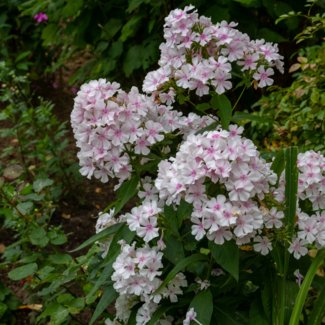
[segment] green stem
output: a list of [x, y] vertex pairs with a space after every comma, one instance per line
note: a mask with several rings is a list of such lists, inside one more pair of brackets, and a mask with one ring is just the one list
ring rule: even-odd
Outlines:
[[242, 91], [235, 104], [232, 109], [232, 112], [234, 110], [238, 103], [243, 94], [246, 89], [246, 87], [245, 85]]
[[299, 291], [294, 307], [290, 320], [289, 325], [298, 325], [304, 304], [310, 287], [314, 277], [320, 264], [322, 263], [325, 257], [325, 248], [324, 248], [319, 251], [318, 252], [308, 271]]
[[210, 262], [208, 271], [207, 276], [207, 280], [211, 279], [210, 278], [213, 264], [213, 258], [212, 253], [210, 257]]

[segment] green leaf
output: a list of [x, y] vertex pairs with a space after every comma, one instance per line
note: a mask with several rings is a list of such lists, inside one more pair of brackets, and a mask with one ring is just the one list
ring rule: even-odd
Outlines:
[[113, 18], [111, 18], [104, 26], [105, 31], [108, 33], [111, 38], [113, 38], [116, 34], [122, 27], [123, 26], [123, 22], [119, 19]]
[[197, 261], [202, 260], [208, 260], [210, 259], [206, 256], [198, 253], [196, 254], [194, 254], [184, 259], [175, 266], [169, 273], [165, 278], [165, 279], [160, 286], [156, 291], [157, 292], [164, 287], [184, 268], [190, 264]]
[[105, 238], [119, 230], [123, 223], [118, 223], [105, 229], [93, 236], [87, 240], [81, 245], [77, 248], [68, 252], [74, 252], [82, 249], [88, 246], [93, 244], [97, 241], [101, 240]]
[[31, 53], [31, 51], [27, 51], [25, 52], [24, 52], [18, 55], [16, 59], [15, 58], [15, 62], [17, 62], [21, 60], [27, 56]]
[[[167, 305], [160, 305], [156, 311], [155, 311], [147, 325], [155, 325], [163, 316], [165, 314], [170, 310], [176, 308], [180, 308], [187, 305], [190, 302], [186, 301], [179, 300], [177, 303], [171, 303]], [[136, 324], [135, 322], [134, 324]]]
[[284, 268], [283, 262], [284, 260], [284, 246], [278, 242], [276, 242], [273, 246], [273, 248], [271, 252], [270, 252], [272, 257], [275, 262], [277, 266], [277, 268], [282, 275]]
[[296, 300], [295, 302], [293, 311], [290, 320], [289, 325], [298, 325], [299, 321], [302, 311], [304, 305], [308, 294], [309, 289], [320, 264], [324, 262], [323, 261], [325, 257], [325, 248], [324, 248], [319, 251], [318, 252], [309, 269], [303, 281]]
[[307, 324], [305, 325], [321, 325], [322, 321], [325, 316], [325, 286], [324, 286], [317, 298], [316, 303], [313, 304], [313, 309], [311, 313]]
[[68, 0], [66, 4], [61, 12], [61, 16], [64, 18], [68, 18], [73, 16], [77, 14], [80, 9], [82, 9], [83, 5], [83, 0]]
[[112, 264], [120, 253], [121, 251], [121, 246], [118, 242], [122, 239], [128, 244], [130, 244], [135, 236], [135, 232], [130, 230], [127, 224], [123, 223], [121, 228], [117, 231], [111, 243], [107, 254], [104, 261], [104, 266], [106, 262], [107, 263], [108, 263], [99, 278], [96, 282], [90, 293], [89, 292], [88, 297], [94, 294], [101, 285], [113, 272]]
[[72, 314], [76, 314], [80, 313], [80, 312], [85, 306], [85, 299], [83, 298], [76, 298], [74, 299], [64, 303], [64, 306], [68, 307], [70, 313]]
[[[189, 310], [194, 307], [194, 310], [197, 314], [196, 319], [202, 324], [210, 324], [213, 311], [213, 297], [209, 288], [205, 290], [202, 290], [197, 293], [191, 303], [189, 307]], [[196, 324], [192, 320], [191, 324]]]
[[193, 205], [187, 202], [183, 199], [182, 198], [178, 207], [177, 208], [177, 212], [178, 226], [179, 228], [182, 224], [183, 220], [184, 220], [190, 217], [193, 209]]
[[232, 117], [232, 107], [230, 102], [226, 96], [227, 95], [221, 94], [223, 95], [217, 95], [217, 94], [212, 97], [211, 102], [212, 108], [217, 111], [218, 109], [217, 114], [220, 118], [222, 127], [224, 130], [228, 130], [229, 125]]
[[288, 40], [284, 38], [279, 34], [267, 28], [261, 28], [257, 33], [256, 37], [260, 39], [265, 39], [265, 41], [270, 42], [274, 42], [278, 43], [283, 42], [288, 42]]
[[209, 125], [201, 129], [195, 133], [195, 135], [202, 134], [207, 131], [210, 131], [216, 129], [217, 127], [220, 123], [218, 122], [214, 122]]
[[168, 225], [173, 231], [173, 232], [178, 234], [178, 225], [176, 216], [176, 212], [174, 209], [173, 205], [165, 205], [164, 210], [164, 214], [166, 218], [166, 221]]
[[265, 159], [267, 161], [269, 161], [273, 159], [271, 158], [275, 158], [277, 153], [275, 152], [264, 151], [260, 151], [260, 158]]
[[0, 321], [2, 317], [5, 313], [8, 308], [7, 305], [2, 302], [0, 302]]
[[235, 112], [234, 116], [231, 119], [232, 122], [236, 123], [243, 120], [247, 120], [260, 122], [265, 123], [273, 123], [273, 121], [267, 118], [265, 118], [255, 115], [242, 112]]
[[33, 184], [33, 188], [35, 192], [39, 192], [45, 187], [52, 185], [54, 181], [49, 179], [40, 179], [36, 180]]
[[298, 186], [298, 171], [297, 164], [298, 148], [296, 147], [284, 148], [284, 156], [286, 165], [285, 172], [285, 178], [286, 182], [285, 187], [286, 207], [285, 214], [285, 224], [290, 227], [288, 229], [288, 233], [290, 236], [289, 241], [291, 241], [292, 236], [295, 223], [296, 213], [297, 196]]
[[239, 277], [239, 250], [234, 240], [229, 241], [225, 241], [223, 245], [216, 245], [213, 241], [209, 241], [209, 248], [211, 251], [212, 255], [216, 261], [221, 267], [227, 271], [238, 281]]
[[13, 295], [9, 295], [9, 297], [8, 295], [4, 301], [4, 302], [8, 307], [9, 309], [13, 311], [18, 309], [20, 307], [21, 303], [21, 302], [18, 298]]
[[136, 192], [136, 188], [140, 180], [138, 176], [137, 175], [133, 175], [131, 179], [128, 181], [122, 184], [117, 193], [119, 197], [120, 201], [115, 205], [114, 216], [119, 212], [128, 201], [132, 199]]
[[139, 6], [144, 2], [148, 2], [145, 0], [131, 0], [129, 6], [126, 11], [129, 12], [130, 12]]
[[36, 263], [31, 263], [17, 268], [8, 273], [9, 278], [14, 281], [21, 280], [31, 275], [37, 271], [38, 267]]
[[52, 263], [57, 264], [67, 264], [71, 262], [72, 261], [72, 257], [70, 255], [66, 254], [61, 254], [59, 255], [51, 255], [49, 258]]
[[263, 309], [263, 306], [260, 295], [258, 295], [260, 294], [256, 295], [252, 304], [251, 305], [249, 313], [249, 321], [250, 325], [257, 325], [255, 324], [262, 325], [269, 325], [267, 318]]
[[278, 185], [279, 180], [281, 175], [283, 171], [285, 166], [284, 153], [283, 149], [280, 149], [276, 155], [274, 161], [272, 162], [271, 169], [272, 170], [276, 173], [278, 177], [277, 182], [275, 186], [277, 187]]
[[52, 45], [56, 45], [56, 43], [60, 42], [61, 38], [60, 31], [60, 27], [58, 24], [54, 23], [51, 23], [45, 27], [42, 32], [42, 39], [44, 40], [43, 45], [48, 46]]
[[105, 289], [104, 293], [101, 298], [96, 308], [90, 321], [89, 325], [92, 325], [94, 322], [113, 301], [119, 296], [117, 292], [115, 290], [112, 285]]
[[48, 316], [50, 316], [51, 320], [51, 325], [57, 325], [61, 323], [69, 313], [69, 310], [55, 301], [54, 301], [43, 311], [41, 315], [38, 316], [37, 321], [38, 321]]
[[22, 215], [25, 215], [31, 212], [34, 206], [35, 205], [31, 202], [22, 202], [24, 203], [19, 203], [17, 206], [17, 208]]
[[32, 244], [35, 245], [42, 247], [47, 246], [45, 245], [49, 242], [49, 238], [46, 237], [46, 231], [42, 228], [36, 228], [31, 232], [30, 237]]
[[163, 252], [165, 257], [175, 265], [179, 263], [180, 261], [184, 260], [185, 256], [182, 242], [177, 237], [172, 234], [166, 239], [164, 239], [164, 244], [165, 242], [166, 247]]
[[133, 45], [127, 52], [124, 59], [123, 66], [123, 67], [126, 77], [129, 77], [133, 71], [134, 70], [140, 68], [142, 63], [141, 58], [142, 47], [139, 45]]
[[73, 295], [72, 297], [72, 294], [62, 294], [57, 298], [57, 302], [60, 304], [64, 304], [74, 299], [75, 299]]
[[214, 306], [214, 309], [213, 314], [217, 321], [217, 325], [247, 325], [248, 323], [239, 312], [229, 308], [225, 307], [218, 306]]
[[211, 105], [207, 103], [202, 103], [204, 104], [200, 104], [195, 107], [196, 109], [203, 112], [209, 109], [210, 107], [211, 109]]

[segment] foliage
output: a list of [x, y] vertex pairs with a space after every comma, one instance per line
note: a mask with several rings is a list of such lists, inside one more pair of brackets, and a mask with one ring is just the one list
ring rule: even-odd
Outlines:
[[[36, 172], [41, 178], [51, 177], [59, 180], [55, 189], [51, 195], [51, 200], [56, 200], [64, 190], [66, 195], [68, 188], [71, 194], [73, 189], [80, 180], [77, 170], [78, 165], [73, 163], [69, 153], [65, 150], [68, 144], [68, 138], [63, 139], [67, 132], [66, 126], [66, 122], [60, 123], [57, 118], [52, 112], [54, 105], [38, 97], [39, 105], [35, 108], [33, 104], [35, 95], [31, 93], [30, 82], [27, 77], [15, 75], [15, 71], [7, 67], [4, 62], [0, 62], [0, 78], [2, 82], [0, 90], [1, 95], [0, 100], [8, 105], [4, 108], [0, 114], [0, 120], [11, 122], [12, 126], [1, 130], [1, 137], [14, 137], [14, 141], [18, 142], [20, 158], [30, 183], [34, 178]], [[3, 149], [1, 157], [15, 155], [15, 146], [10, 146]], [[12, 159], [11, 164], [20, 162], [16, 159]]]
[[[71, 83], [83, 82], [104, 77], [114, 80], [119, 79], [127, 88], [134, 84], [140, 87], [139, 80], [143, 79], [145, 72], [157, 62], [159, 54], [158, 47], [162, 40], [161, 28], [164, 23], [163, 17], [171, 10], [179, 7], [183, 7], [192, 3], [206, 16], [211, 16], [214, 23], [224, 20], [239, 22], [241, 30], [246, 33], [252, 38], [263, 38], [267, 41], [274, 42], [287, 42], [293, 35], [297, 34], [299, 22], [298, 17], [293, 17], [274, 26], [273, 21], [280, 16], [289, 12], [303, 10], [304, 0], [287, 1], [253, 0], [236, 0], [231, 1], [219, 0], [213, 4], [198, 0], [193, 2], [185, 0], [169, 1], [127, 0], [117, 1], [112, 0], [104, 2], [96, 0], [60, 1], [50, 1], [34, 0], [30, 1], [16, 0], [3, 4], [0, 22], [1, 38], [3, 48], [1, 52], [4, 58], [23, 71], [30, 66], [33, 78], [40, 77], [44, 71], [53, 72], [59, 69], [68, 69], [67, 61], [81, 59], [85, 63], [71, 79]], [[48, 17], [47, 21], [37, 22], [33, 17], [41, 12], [45, 12]], [[17, 59], [22, 56], [26, 55], [22, 61]]]
[[[86, 279], [85, 271], [98, 249], [94, 244], [86, 254], [76, 258], [63, 252], [62, 247], [67, 241], [69, 234], [65, 234], [61, 226], [55, 226], [50, 223], [56, 207], [50, 199], [55, 188], [53, 180], [39, 178], [32, 183], [28, 183], [26, 174], [19, 165], [12, 165], [4, 170], [3, 175], [0, 179], [0, 196], [1, 200], [0, 209], [0, 215], [4, 220], [3, 226], [14, 232], [17, 240], [7, 248], [2, 256], [4, 260], [0, 265], [3, 269], [12, 263], [18, 266], [8, 273], [9, 278], [15, 281], [20, 281], [22, 286], [28, 293], [29, 304], [36, 304], [42, 301], [43, 311], [37, 318], [37, 322], [41, 320], [50, 319], [52, 324], [73, 324], [80, 323], [78, 314], [87, 309], [95, 309], [97, 300], [101, 291], [97, 290], [91, 297], [85, 298], [95, 285]], [[9, 309], [14, 310], [18, 308], [20, 304], [0, 282], [0, 310], [5, 312], [7, 304], [8, 310], [4, 315], [0, 313], [0, 321], [6, 321], [9, 325], [10, 313]], [[5, 181], [10, 174], [10, 181]], [[84, 296], [80, 298], [80, 290]], [[7, 318], [2, 319], [2, 315]]]
[[[262, 123], [252, 122], [250, 127], [247, 132], [247, 136], [253, 139], [262, 148], [270, 149], [274, 152], [280, 148], [295, 145], [299, 146], [300, 151], [311, 150], [319, 151], [324, 154], [325, 152], [325, 110], [324, 75], [325, 67], [324, 62], [325, 48], [325, 44], [323, 41], [321, 44], [303, 48], [293, 55], [297, 54], [297, 63], [293, 64], [289, 71], [295, 78], [290, 87], [284, 88], [277, 86], [268, 87], [269, 95], [263, 97], [252, 107], [255, 111], [254, 116], [267, 118], [277, 123], [276, 127], [270, 123]], [[315, 26], [323, 31], [323, 26], [316, 22]], [[310, 38], [314, 35], [310, 33]], [[250, 122], [244, 122], [244, 125]]]
[[12, 312], [18, 309], [20, 305], [20, 300], [12, 294], [10, 289], [6, 288], [4, 284], [0, 281], [0, 324], [2, 325], [11, 324], [15, 324], [15, 318]]

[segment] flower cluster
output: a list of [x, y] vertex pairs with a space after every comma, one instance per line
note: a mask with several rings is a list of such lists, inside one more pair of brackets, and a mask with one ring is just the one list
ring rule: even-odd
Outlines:
[[[299, 173], [298, 180], [297, 218], [296, 223], [297, 230], [296, 233], [297, 237], [294, 242], [289, 248], [296, 258], [306, 254], [308, 250], [302, 245], [311, 244], [315, 244], [318, 249], [325, 247], [325, 162], [324, 156], [312, 151], [307, 151], [307, 152], [299, 154], [297, 164]], [[279, 184], [279, 188], [274, 191], [275, 199], [279, 202], [283, 202], [285, 199], [285, 173], [283, 172], [280, 178]], [[308, 206], [316, 213], [309, 216], [309, 215], [301, 211], [301, 204]]]
[[[81, 150], [78, 154], [81, 166], [80, 173], [89, 178], [93, 175], [104, 183], [108, 181], [109, 177], [118, 177], [121, 183], [131, 175], [132, 167], [132, 158], [130, 154], [134, 155], [147, 156], [150, 152], [150, 147], [164, 139], [167, 134], [179, 129], [184, 136], [211, 123], [212, 119], [206, 117], [202, 118], [192, 113], [187, 117], [182, 116], [182, 113], [172, 110], [172, 106], [160, 105], [154, 96], [141, 95], [135, 86], [127, 93], [119, 89], [120, 85], [115, 82], [111, 83], [103, 79], [82, 85], [77, 95], [71, 117], [71, 122], [77, 143]], [[166, 100], [170, 105], [174, 100], [171, 94], [171, 98]]]
[[146, 324], [150, 319], [153, 313], [157, 308], [162, 298], [167, 297], [173, 302], [178, 302], [177, 296], [183, 293], [180, 287], [187, 287], [187, 282], [184, 275], [180, 273], [169, 283], [167, 287], [163, 288], [157, 292], [155, 292], [162, 282], [158, 277], [162, 274], [162, 270], [163, 266], [162, 261], [163, 254], [157, 246], [151, 247], [147, 245], [143, 247], [135, 248], [135, 241], [132, 246], [125, 244], [121, 253], [113, 264], [114, 271], [112, 278], [115, 290], [124, 298], [123, 301], [117, 301], [116, 305], [117, 313], [117, 317], [125, 321], [129, 316], [132, 305], [137, 301], [137, 297], [144, 303], [138, 311], [136, 319], [138, 325]]
[[[192, 232], [196, 240], [200, 240], [206, 235], [208, 239], [220, 245], [226, 240], [231, 240], [234, 236], [238, 245], [248, 243], [257, 234], [257, 230], [262, 229], [264, 224], [263, 215], [257, 203], [258, 199], [263, 199], [266, 193], [270, 192], [269, 183], [275, 184], [277, 177], [263, 159], [259, 158], [259, 154], [251, 140], [240, 137], [244, 128], [231, 125], [228, 132], [219, 128], [215, 131], [206, 132], [202, 135], [190, 135], [182, 145], [174, 158], [169, 161], [163, 161], [159, 164], [158, 177], [155, 182], [160, 198], [166, 200], [166, 204], [179, 204], [182, 197], [194, 207], [191, 220], [193, 223]], [[208, 197], [207, 192], [207, 186], [219, 182], [221, 191], [216, 197]], [[208, 178], [210, 182], [206, 182]]]
[[[192, 4], [183, 10], [175, 9], [165, 18], [164, 33], [165, 43], [160, 44], [161, 56], [159, 63], [161, 68], [146, 75], [142, 90], [149, 93], [160, 89], [164, 84], [172, 79], [176, 79], [176, 85], [184, 89], [195, 90], [198, 97], [208, 94], [211, 86], [219, 95], [232, 88], [231, 77], [232, 64], [237, 64], [243, 72], [247, 70], [249, 74], [244, 75], [247, 80], [252, 75], [259, 87], [272, 86], [273, 80], [269, 77], [275, 73], [271, 67], [276, 66], [283, 74], [283, 57], [278, 54], [278, 44], [267, 43], [263, 40], [250, 40], [249, 36], [236, 29], [237, 23], [223, 21], [214, 25], [209, 18], [203, 16], [199, 17]], [[166, 95], [162, 93], [160, 96], [163, 101]]]

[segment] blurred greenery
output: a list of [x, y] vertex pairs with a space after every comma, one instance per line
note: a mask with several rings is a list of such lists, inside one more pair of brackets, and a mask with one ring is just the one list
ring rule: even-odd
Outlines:
[[[108, 1], [88, 0], [28, 0], [0, 0], [0, 38], [1, 42], [0, 59], [9, 62], [23, 73], [30, 68], [31, 78], [39, 78], [46, 72], [53, 72], [60, 68], [68, 69], [67, 62], [82, 59], [82, 66], [70, 80], [70, 84], [80, 84], [92, 79], [105, 78], [118, 81], [127, 89], [134, 85], [140, 87], [145, 74], [152, 68], [156, 68], [159, 57], [159, 46], [163, 39], [163, 31], [164, 19], [172, 9], [185, 7], [190, 4], [194, 5], [201, 14], [211, 17], [214, 23], [224, 20], [239, 22], [241, 31], [253, 38], [263, 38], [267, 41], [280, 43], [281, 52], [287, 62], [293, 49], [290, 42], [300, 29], [304, 21], [294, 16], [275, 25], [275, 21], [278, 17], [291, 11], [303, 10], [306, 0], [279, 1], [271, 0], [218, 0], [214, 1], [188, 0], [183, 1], [177, 0], [112, 0]], [[41, 12], [45, 13], [49, 19], [38, 23], [33, 17]], [[17, 60], [22, 53], [26, 54], [25, 58]], [[281, 79], [282, 84], [286, 83], [287, 79]]]

